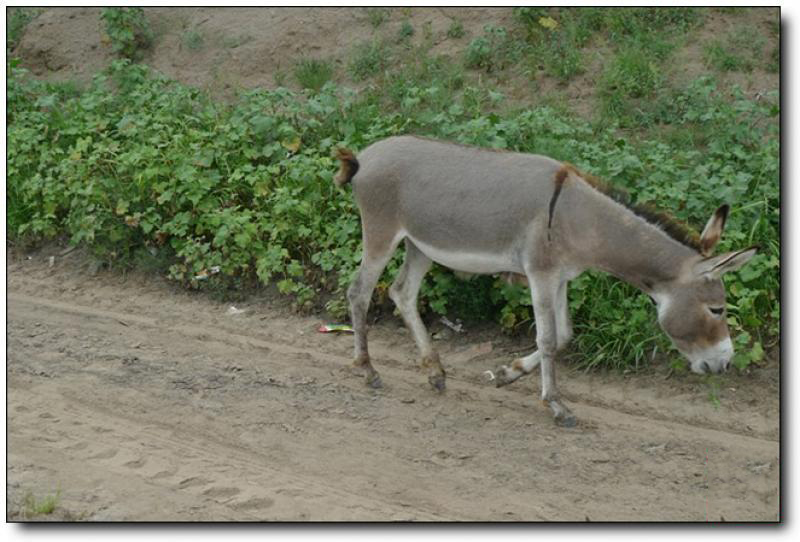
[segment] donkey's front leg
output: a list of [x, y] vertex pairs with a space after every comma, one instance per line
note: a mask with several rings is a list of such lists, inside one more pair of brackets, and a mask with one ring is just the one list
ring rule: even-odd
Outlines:
[[[541, 357], [538, 350], [526, 356], [515, 359], [511, 364], [498, 367], [494, 372], [486, 371], [497, 387], [502, 387], [515, 381], [524, 375], [532, 372], [540, 365]], [[557, 288], [555, 313], [556, 329], [556, 347], [559, 352], [567, 347], [572, 337], [572, 331], [568, 309], [567, 294], [568, 280], [562, 280]]]
[[556, 423], [562, 426], [571, 427], [576, 425], [576, 418], [560, 399], [555, 380], [555, 360], [558, 349], [557, 334], [557, 317], [559, 281], [552, 280], [550, 276], [539, 276], [531, 274], [528, 278], [531, 285], [534, 314], [537, 328], [537, 346], [540, 357], [542, 396], [542, 401], [550, 407], [553, 412]]

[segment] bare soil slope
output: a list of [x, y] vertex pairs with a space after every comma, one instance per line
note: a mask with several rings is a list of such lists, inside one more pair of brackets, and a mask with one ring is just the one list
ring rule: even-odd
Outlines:
[[[154, 45], [146, 54], [143, 61], [173, 79], [210, 91], [214, 96], [232, 97], [237, 89], [274, 88], [280, 85], [298, 87], [291, 70], [300, 58], [324, 58], [335, 62], [334, 80], [356, 88], [364, 84], [349, 80], [347, 66], [357, 44], [374, 40], [395, 41], [403, 22], [409, 22], [415, 30], [410, 42], [418, 45], [429, 36], [433, 44], [430, 55], [447, 55], [460, 64], [470, 40], [484, 34], [484, 25], [515, 27], [511, 8], [397, 8], [383, 11], [385, 21], [376, 26], [371, 23], [369, 8], [145, 8], [145, 15], [155, 35]], [[27, 26], [21, 42], [13, 53], [38, 77], [49, 80], [86, 82], [114, 58], [98, 8], [47, 8]], [[708, 10], [704, 24], [691, 30], [679, 44], [665, 75], [669, 80], [685, 82], [712, 71], [706, 60], [705, 47], [739, 26], [747, 26], [764, 38], [763, 61], [749, 73], [730, 72], [717, 74], [722, 89], [738, 83], [750, 96], [779, 88], [779, 75], [766, 70], [768, 54], [778, 41], [773, 29], [778, 17], [778, 9], [756, 8], [724, 12]], [[557, 96], [569, 109], [590, 118], [597, 108], [596, 86], [610, 57], [608, 44], [595, 40], [585, 50], [586, 71], [565, 85], [541, 73], [535, 80], [513, 73], [488, 75], [477, 71], [473, 75], [492, 79], [494, 85], [509, 97], [508, 105], [534, 105], [548, 96]], [[465, 34], [457, 38], [446, 35], [453, 21], [461, 22]]]
[[238, 306], [244, 313], [227, 315], [228, 305], [175, 289], [156, 278], [87, 274], [74, 252], [49, 266], [47, 253], [28, 258], [10, 256], [8, 275], [8, 513], [10, 520], [26, 517], [25, 495], [60, 494], [55, 513], [38, 519], [122, 520], [716, 520], [777, 520], [779, 465], [777, 367], [762, 368], [749, 377], [725, 376], [716, 408], [701, 378], [577, 374], [562, 366], [559, 383], [580, 422], [573, 430], [557, 428], [538, 400], [538, 375], [498, 390], [480, 380], [482, 371], [507, 361], [516, 346], [505, 339], [460, 335], [439, 343], [449, 378], [447, 392], [435, 394], [415, 366], [413, 342], [392, 320], [373, 327], [371, 347], [386, 387], [376, 392], [349, 371], [352, 337], [316, 333], [319, 319], [294, 315], [261, 301]]
[[[143, 60], [168, 76], [187, 84], [222, 92], [236, 88], [275, 87], [277, 73], [289, 74], [298, 58], [309, 57], [334, 59], [342, 72], [355, 44], [376, 38], [396, 36], [403, 21], [409, 21], [417, 30], [414, 41], [420, 41], [426, 27], [434, 38], [433, 54], [454, 54], [466, 46], [471, 36], [480, 35], [484, 24], [511, 24], [511, 8], [417, 8], [386, 10], [386, 21], [375, 27], [369, 23], [369, 11], [361, 8], [145, 8], [146, 17], [155, 34], [154, 46]], [[114, 58], [100, 15], [101, 8], [48, 8], [29, 25], [16, 53], [33, 73], [44, 78], [62, 80], [72, 78], [86, 82]], [[453, 20], [460, 20], [466, 32], [459, 40], [447, 39], [446, 31]], [[290, 76], [285, 84], [293, 84]]]

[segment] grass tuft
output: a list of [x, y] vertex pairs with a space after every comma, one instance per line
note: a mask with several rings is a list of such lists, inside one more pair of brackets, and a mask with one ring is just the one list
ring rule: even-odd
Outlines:
[[309, 58], [299, 60], [295, 65], [294, 70], [295, 78], [302, 88], [310, 89], [315, 92], [319, 92], [325, 84], [331, 80], [333, 76], [333, 66], [329, 61]]

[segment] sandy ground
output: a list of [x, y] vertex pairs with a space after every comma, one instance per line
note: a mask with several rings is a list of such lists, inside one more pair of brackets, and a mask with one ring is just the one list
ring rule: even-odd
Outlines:
[[76, 253], [59, 257], [50, 268], [47, 253], [9, 256], [7, 313], [8, 451], [7, 515], [11, 521], [26, 518], [25, 496], [60, 495], [54, 513], [33, 520], [219, 520], [223, 521], [330, 520], [498, 521], [605, 520], [775, 521], [779, 513], [778, 368], [774, 365], [746, 375], [723, 377], [716, 407], [702, 378], [582, 374], [561, 366], [559, 385], [580, 421], [575, 429], [558, 428], [538, 401], [539, 378], [536, 374], [498, 390], [481, 381], [481, 372], [510, 360], [514, 344], [504, 337], [469, 333], [438, 342], [449, 377], [447, 392], [436, 394], [416, 366], [413, 342], [392, 317], [377, 323], [371, 333], [373, 356], [386, 388], [369, 390], [350, 370], [351, 336], [316, 333], [320, 318], [296, 315], [261, 298], [236, 306], [246, 312], [228, 316], [229, 304], [216, 303], [203, 294], [180, 291], [158, 278], [85, 272]]

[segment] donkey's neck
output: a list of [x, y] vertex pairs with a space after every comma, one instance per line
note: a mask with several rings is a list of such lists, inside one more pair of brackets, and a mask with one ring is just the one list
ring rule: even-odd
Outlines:
[[607, 272], [647, 292], [651, 292], [656, 284], [672, 280], [679, 276], [685, 263], [696, 254], [695, 250], [672, 238], [657, 226], [648, 222], [623, 205], [590, 186], [576, 179], [581, 185], [571, 187], [570, 196], [564, 198], [570, 210], [565, 212], [567, 205], [560, 209], [565, 216], [563, 232], [565, 244], [569, 247], [573, 257], [585, 266]]

